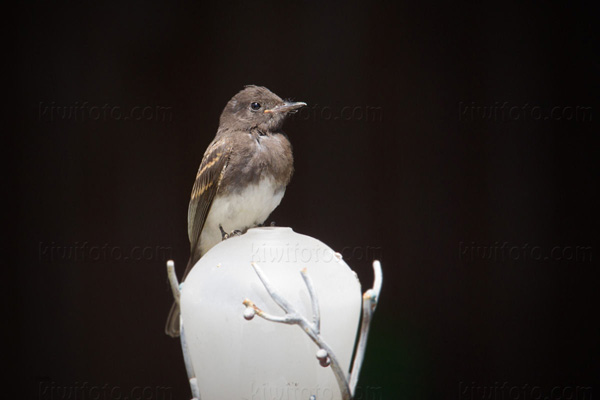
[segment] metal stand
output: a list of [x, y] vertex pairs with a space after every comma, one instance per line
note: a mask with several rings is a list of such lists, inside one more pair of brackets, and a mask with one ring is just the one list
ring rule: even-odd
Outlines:
[[[199, 388], [198, 388], [196, 376], [191, 361], [185, 336], [185, 332], [181, 317], [180, 318], [180, 338], [184, 360], [191, 391], [193, 397], [192, 400], [200, 400]], [[180, 286], [176, 275], [173, 261], [169, 260], [167, 263], [167, 273], [175, 301], [180, 305], [180, 293], [183, 283]]]
[[[243, 313], [245, 320], [251, 320], [257, 315], [262, 318], [272, 322], [298, 325], [320, 349], [316, 353], [316, 357], [322, 367], [331, 367], [339, 386], [343, 400], [351, 400], [354, 396], [360, 371], [364, 358], [369, 330], [373, 314], [376, 308], [382, 284], [382, 271], [380, 262], [376, 260], [373, 264], [374, 276], [374, 283], [372, 288], [367, 290], [363, 295], [362, 310], [362, 320], [359, 339], [354, 360], [350, 374], [344, 372], [331, 348], [327, 344], [320, 335], [320, 315], [318, 299], [311, 280], [305, 268], [300, 271], [301, 276], [307, 288], [311, 301], [313, 318], [311, 322], [297, 312], [293, 305], [284, 298], [270, 282], [258, 264], [250, 263], [270, 296], [282, 309], [286, 314], [282, 316], [277, 316], [265, 313], [254, 303], [247, 298], [242, 302], [246, 307]], [[200, 400], [200, 396], [195, 373], [189, 355], [189, 351], [186, 343], [183, 323], [181, 322], [181, 332], [180, 336], [184, 360], [193, 397], [193, 400]], [[167, 272], [175, 300], [179, 304], [180, 292], [181, 288], [176, 277], [173, 261], [167, 261]], [[314, 395], [310, 400], [317, 400]]]

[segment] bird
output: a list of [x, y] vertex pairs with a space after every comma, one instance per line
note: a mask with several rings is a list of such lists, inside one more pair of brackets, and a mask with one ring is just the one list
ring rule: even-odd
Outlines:
[[[265, 87], [247, 84], [243, 89], [231, 98], [221, 113], [217, 133], [205, 152], [194, 181], [188, 209], [188, 236], [190, 243], [190, 256], [182, 279], [182, 283], [197, 262], [209, 249], [227, 238], [244, 233], [247, 229], [261, 225], [280, 203], [293, 174], [293, 157], [291, 144], [282, 128], [285, 118], [307, 104], [282, 99]], [[180, 310], [178, 302], [173, 302], [164, 331], [170, 337], [178, 337], [180, 333]]]

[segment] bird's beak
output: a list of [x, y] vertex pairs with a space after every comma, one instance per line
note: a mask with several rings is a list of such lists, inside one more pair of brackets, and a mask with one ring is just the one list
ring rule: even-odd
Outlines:
[[271, 109], [268, 109], [263, 112], [265, 113], [282, 113], [295, 112], [302, 107], [306, 106], [307, 104], [303, 102], [286, 102], [281, 105], [279, 105]]

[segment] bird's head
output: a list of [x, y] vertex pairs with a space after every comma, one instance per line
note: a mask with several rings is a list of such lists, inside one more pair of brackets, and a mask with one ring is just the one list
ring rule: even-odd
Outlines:
[[307, 105], [306, 103], [298, 102], [285, 101], [271, 91], [264, 87], [252, 85], [248, 85], [231, 99], [227, 104], [220, 117], [220, 126], [230, 126], [237, 129], [246, 130], [257, 128], [266, 132], [280, 129], [287, 115], [295, 112], [300, 108]]

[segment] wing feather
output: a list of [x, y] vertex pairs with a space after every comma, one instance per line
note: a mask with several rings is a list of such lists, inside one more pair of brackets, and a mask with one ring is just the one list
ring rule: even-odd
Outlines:
[[190, 242], [190, 261], [184, 275], [184, 279], [191, 268], [197, 261], [200, 257], [198, 246], [202, 230], [226, 168], [231, 154], [231, 147], [227, 146], [224, 140], [219, 140], [212, 143], [207, 150], [200, 165], [192, 190], [188, 211], [188, 235]]

